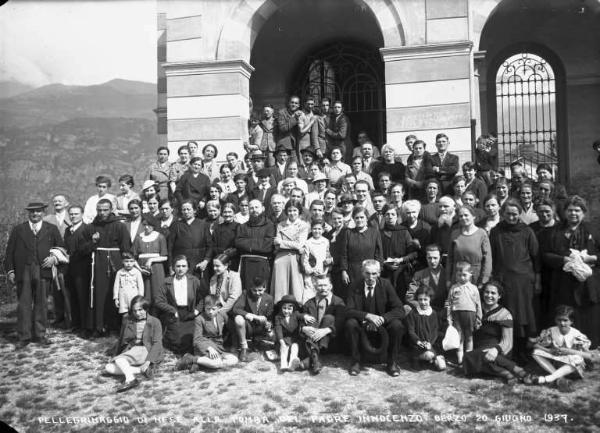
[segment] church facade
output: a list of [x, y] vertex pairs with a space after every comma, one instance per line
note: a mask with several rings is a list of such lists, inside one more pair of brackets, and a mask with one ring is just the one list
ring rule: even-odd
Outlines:
[[365, 130], [378, 147], [387, 142], [405, 154], [404, 138], [411, 133], [424, 140], [432, 151], [438, 131], [448, 134], [451, 152], [458, 154], [462, 162], [471, 160], [476, 136], [485, 133], [497, 134], [501, 168], [518, 159], [533, 171], [540, 162], [551, 164], [558, 179], [572, 186], [595, 189], [598, 166], [591, 144], [600, 137], [600, 1], [593, 0], [158, 0], [158, 128], [161, 139], [173, 151], [190, 140], [217, 145], [220, 159], [228, 150], [243, 154], [242, 143], [248, 140], [248, 119], [259, 114], [264, 103], [283, 108], [289, 95], [324, 97], [342, 101], [352, 124], [353, 141], [358, 130]]

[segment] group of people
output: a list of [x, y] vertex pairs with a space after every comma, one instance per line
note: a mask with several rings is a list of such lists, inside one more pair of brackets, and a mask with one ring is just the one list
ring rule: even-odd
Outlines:
[[[219, 165], [217, 148], [209, 143], [200, 150], [194, 141], [178, 149], [179, 160], [170, 164], [168, 148], [161, 146], [138, 195], [131, 175], [118, 178], [120, 194], [110, 194], [111, 178], [96, 177], [97, 193], [83, 205], [71, 204], [63, 193], [52, 197], [53, 212], [44, 217], [45, 203], [28, 204], [29, 220], [12, 230], [5, 261], [9, 281], [17, 284], [19, 349], [34, 340], [46, 345], [47, 294], [54, 294], [54, 322], [91, 339], [121, 330], [107, 373], [124, 375], [123, 391], [137, 385], [139, 372], [151, 378], [163, 357], [163, 346], [181, 356], [178, 369], [221, 368], [248, 361], [250, 350], [265, 350], [271, 359], [279, 359], [281, 370], [309, 369], [315, 375], [321, 371], [320, 352], [346, 350], [351, 357], [350, 375], [359, 375], [365, 362], [385, 362], [392, 378], [400, 374], [400, 354], [406, 350], [415, 368], [424, 363], [442, 371], [447, 365], [443, 342], [458, 334], [455, 363], [468, 374], [487, 373], [527, 383], [560, 383], [565, 390], [571, 386], [565, 375], [582, 374], [585, 363], [597, 359], [590, 349], [600, 343], [600, 282], [597, 272], [599, 239], [586, 220], [587, 204], [580, 196], [567, 196], [565, 188], [553, 180], [551, 166], [538, 164], [536, 180], [528, 178], [522, 162], [511, 163], [509, 179], [497, 167], [494, 138], [482, 135], [477, 143], [475, 162], [465, 162], [459, 175], [459, 158], [448, 151], [449, 138], [438, 133], [434, 151], [412, 134], [405, 139], [410, 155], [405, 162], [389, 143], [378, 149], [363, 130], [354, 149], [349, 139], [350, 124], [339, 101], [330, 115], [328, 100], [321, 101], [321, 114], [313, 113], [314, 100], [308, 99], [302, 111], [297, 97], [290, 98], [288, 107], [274, 115], [273, 107], [264, 107], [264, 119], [252, 124], [244, 162], [233, 152]], [[521, 366], [532, 356], [548, 374], [538, 377], [527, 373]]]

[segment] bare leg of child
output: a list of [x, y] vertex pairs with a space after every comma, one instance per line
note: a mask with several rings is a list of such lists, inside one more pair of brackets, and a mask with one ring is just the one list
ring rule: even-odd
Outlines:
[[446, 369], [446, 367], [445, 358], [441, 355], [439, 355], [434, 358], [434, 364], [436, 368], [438, 371], [442, 371]]
[[541, 356], [537, 355], [533, 355], [534, 360], [546, 371], [551, 374], [553, 374], [556, 370], [556, 369], [549, 360]]
[[133, 375], [141, 373], [139, 367], [134, 367], [130, 365], [129, 361], [121, 357], [117, 357], [114, 361], [114, 363], [122, 373], [125, 377], [125, 382], [129, 382], [134, 380], [135, 376]]
[[230, 367], [237, 364], [239, 362], [238, 357], [232, 354], [228, 353], [223, 353], [222, 356], [223, 366], [226, 367]]
[[464, 353], [464, 348], [465, 342], [464, 335], [460, 326], [456, 321], [454, 325], [458, 332], [460, 338], [460, 342], [459, 346], [457, 350], [457, 363], [461, 365], [462, 365], [463, 361]]
[[419, 359], [425, 361], [430, 362], [434, 359], [435, 355], [432, 351], [425, 351], [419, 355]]
[[575, 368], [569, 365], [563, 365], [557, 369], [551, 374], [544, 377], [540, 377], [539, 380], [540, 383], [551, 383], [558, 379], [566, 376], [577, 371]]
[[284, 344], [280, 344], [280, 369], [283, 371], [289, 370], [288, 356], [289, 356], [290, 351], [290, 347]]
[[465, 340], [465, 351], [467, 352], [471, 352], [473, 349], [473, 340], [472, 336], [470, 337], [466, 337]]
[[215, 359], [211, 359], [211, 358], [207, 356], [203, 356], [201, 357], [197, 357], [196, 361], [195, 362], [199, 365], [208, 368], [213, 369], [217, 369], [222, 368], [223, 364], [222, 360], [219, 358]]
[[299, 361], [298, 355], [299, 347], [297, 343], [292, 343], [291, 347], [290, 348], [290, 361], [289, 368], [292, 370], [297, 370], [300, 364], [300, 359]]

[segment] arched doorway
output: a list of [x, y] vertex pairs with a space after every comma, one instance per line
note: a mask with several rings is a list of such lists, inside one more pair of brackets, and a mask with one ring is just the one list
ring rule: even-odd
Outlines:
[[557, 138], [558, 125], [557, 120], [557, 84], [557, 72], [546, 58], [533, 52], [536, 48], [523, 46], [518, 52], [511, 54], [501, 54], [490, 71], [490, 81], [494, 86], [495, 101], [490, 103], [491, 113], [495, 113], [495, 121], [498, 143], [499, 167], [507, 170], [511, 162], [518, 161], [523, 163], [529, 175], [533, 177], [538, 165], [544, 163], [551, 166], [555, 176], [558, 177], [559, 165]]
[[339, 41], [326, 44], [307, 55], [302, 65], [297, 69], [298, 73], [290, 90], [290, 94], [296, 94], [302, 97], [310, 95], [318, 101], [325, 97], [329, 98], [332, 102], [338, 100], [343, 102], [345, 112], [350, 118], [355, 136], [361, 130], [367, 131], [371, 139], [377, 144], [383, 143], [385, 135], [385, 103], [383, 71], [383, 63], [377, 49], [355, 41]]
[[353, 142], [359, 129], [365, 129], [378, 146], [385, 140], [385, 101], [384, 68], [379, 49], [384, 46], [383, 36], [376, 18], [371, 9], [361, 1], [331, 0], [324, 2], [319, 0], [285, 1], [261, 27], [252, 47], [250, 63], [255, 69], [250, 80], [250, 93], [254, 108], [254, 116], [259, 116], [263, 104], [271, 104], [277, 108], [283, 108], [290, 94], [298, 94], [302, 99], [309, 94], [317, 98], [317, 103], [325, 96], [342, 101], [350, 118]]

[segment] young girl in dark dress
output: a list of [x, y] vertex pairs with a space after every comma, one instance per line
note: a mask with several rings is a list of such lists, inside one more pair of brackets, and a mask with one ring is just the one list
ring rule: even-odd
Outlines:
[[301, 364], [298, 355], [300, 340], [300, 331], [302, 323], [302, 315], [299, 311], [299, 306], [294, 295], [284, 295], [278, 305], [278, 311], [274, 321], [274, 331], [279, 347], [281, 361], [280, 362], [281, 371], [296, 370]]
[[420, 361], [424, 361], [434, 365], [437, 370], [442, 371], [447, 367], [443, 355], [439, 354], [434, 347], [439, 335], [439, 320], [437, 314], [429, 304], [434, 294], [434, 290], [428, 286], [422, 285], [417, 290], [415, 294], [418, 304], [417, 308], [413, 308], [408, 315], [406, 320], [410, 342], [413, 352], [413, 364], [417, 364]]

